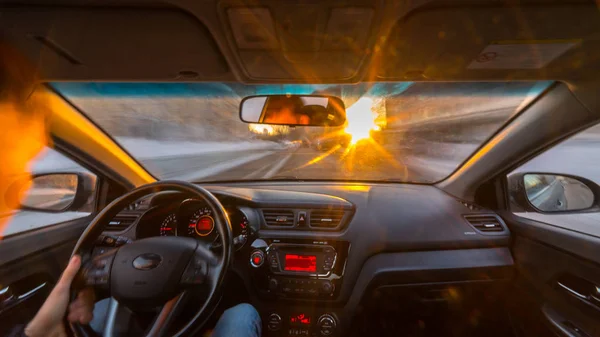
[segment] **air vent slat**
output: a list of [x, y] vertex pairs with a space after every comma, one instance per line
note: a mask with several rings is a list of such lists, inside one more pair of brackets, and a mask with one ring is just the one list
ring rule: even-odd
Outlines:
[[290, 210], [263, 210], [263, 216], [265, 221], [268, 226], [285, 226], [290, 227], [294, 226], [294, 212]]
[[466, 215], [465, 218], [473, 227], [479, 231], [484, 233], [493, 232], [503, 232], [505, 229], [500, 218], [494, 215]]
[[334, 228], [338, 227], [341, 223], [343, 219], [345, 214], [344, 210], [313, 210], [310, 214], [310, 226], [314, 228]]
[[128, 228], [136, 221], [138, 217], [136, 216], [122, 216], [118, 215], [112, 219], [108, 224], [107, 228], [105, 229], [108, 231], [121, 231]]

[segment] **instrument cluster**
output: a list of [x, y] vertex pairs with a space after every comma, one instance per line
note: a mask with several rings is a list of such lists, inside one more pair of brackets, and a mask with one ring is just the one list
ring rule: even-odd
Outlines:
[[[207, 204], [200, 200], [194, 199], [187, 199], [180, 204], [178, 209], [166, 215], [160, 224], [158, 231], [158, 235], [163, 236], [184, 236], [193, 237], [203, 241], [211, 243], [215, 246], [220, 246], [219, 236], [215, 221], [215, 217], [212, 210]], [[251, 228], [246, 211], [242, 208], [231, 206], [227, 206], [226, 211], [232, 227], [233, 241], [236, 250], [241, 249], [247, 241]]]

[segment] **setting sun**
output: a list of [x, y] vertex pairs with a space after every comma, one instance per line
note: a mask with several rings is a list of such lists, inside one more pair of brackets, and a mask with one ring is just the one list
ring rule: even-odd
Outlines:
[[351, 144], [355, 144], [364, 139], [368, 139], [372, 130], [379, 130], [380, 128], [375, 122], [377, 115], [373, 110], [374, 103], [373, 99], [366, 97], [362, 97], [346, 110], [347, 125], [344, 131], [352, 136]]

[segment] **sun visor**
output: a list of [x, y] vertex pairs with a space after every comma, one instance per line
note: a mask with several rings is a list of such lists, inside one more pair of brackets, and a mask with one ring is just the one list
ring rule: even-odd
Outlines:
[[481, 80], [576, 79], [595, 75], [600, 67], [600, 19], [595, 5], [570, 5], [566, 6], [502, 8], [492, 7], [439, 8], [415, 11], [397, 23], [391, 32], [381, 55], [379, 78], [387, 80]]
[[279, 3], [264, 7], [234, 7], [226, 9], [227, 25], [231, 28], [232, 44], [237, 51], [242, 65], [251, 79], [260, 80], [317, 81], [349, 79], [357, 74], [361, 62], [365, 57], [375, 13], [374, 8], [361, 6], [353, 7], [332, 7], [328, 4], [299, 4]]
[[210, 33], [204, 25], [192, 16], [182, 11], [169, 9], [154, 10], [148, 9], [97, 9], [30, 8], [26, 9], [3, 9], [1, 15], [0, 28], [14, 39], [14, 43], [28, 54], [32, 60], [39, 64], [47, 80], [74, 80], [147, 81], [194, 80], [200, 78], [204, 80], [221, 78], [229, 73], [228, 65]]

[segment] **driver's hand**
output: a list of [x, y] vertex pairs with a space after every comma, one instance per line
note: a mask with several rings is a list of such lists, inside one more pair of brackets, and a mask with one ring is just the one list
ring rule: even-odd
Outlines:
[[45, 336], [55, 337], [62, 336], [66, 336], [65, 328], [63, 324], [63, 318], [69, 306], [69, 312], [68, 317], [69, 321], [85, 324], [89, 323], [93, 317], [93, 309], [95, 300], [93, 291], [90, 287], [79, 292], [76, 300], [69, 305], [69, 301], [71, 284], [77, 273], [81, 264], [81, 258], [78, 256], [73, 256], [58, 282], [34, 318], [25, 329], [25, 334], [30, 337]]

